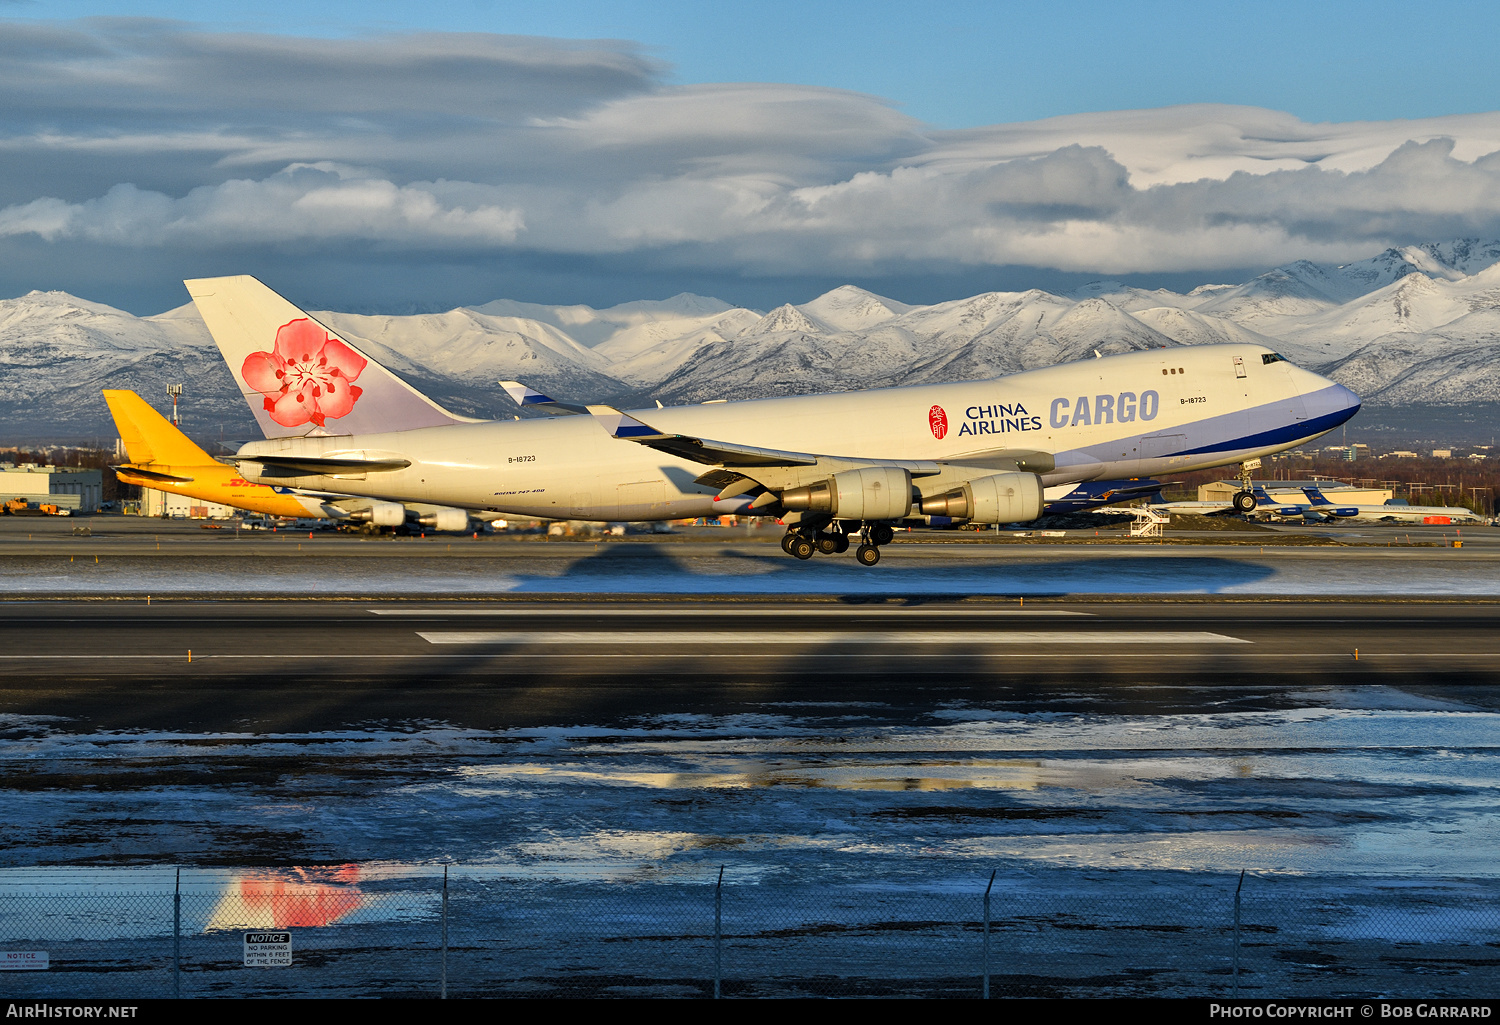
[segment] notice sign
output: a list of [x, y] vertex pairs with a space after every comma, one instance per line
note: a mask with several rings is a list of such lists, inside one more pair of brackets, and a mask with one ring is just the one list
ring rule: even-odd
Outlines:
[[49, 970], [49, 954], [45, 951], [0, 951], [0, 970]]
[[284, 967], [292, 965], [291, 932], [246, 932], [244, 936], [244, 965], [248, 967]]

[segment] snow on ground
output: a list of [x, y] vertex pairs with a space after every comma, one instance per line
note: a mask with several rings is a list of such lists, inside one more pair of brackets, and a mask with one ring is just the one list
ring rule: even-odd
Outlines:
[[[1499, 875], [1489, 853], [1500, 838], [1500, 715], [1444, 708], [1298, 709], [1190, 715], [1015, 714], [972, 707], [933, 709], [907, 724], [880, 722], [884, 710], [853, 706], [726, 716], [674, 716], [613, 725], [482, 731], [430, 725], [302, 735], [115, 733], [71, 734], [64, 722], [13, 719], [4, 726], [3, 759], [32, 782], [7, 802], [10, 830], [3, 857], [8, 865], [253, 859], [268, 835], [283, 837], [281, 853], [312, 862], [455, 863], [530, 877], [698, 876], [720, 861], [755, 875], [810, 870], [839, 877], [969, 876], [995, 864], [1134, 870], [1475, 877]], [[265, 778], [219, 786], [215, 768], [253, 764], [274, 767]], [[36, 790], [49, 777], [93, 780], [92, 786]]]
[[[313, 734], [73, 732], [63, 716], [0, 719], [6, 823], [0, 859], [0, 923], [13, 945], [43, 929], [60, 971], [33, 974], [15, 994], [97, 994], [105, 983], [167, 996], [173, 863], [184, 865], [184, 994], [426, 994], [437, 987], [441, 865], [451, 864], [450, 992], [461, 994], [627, 993], [706, 995], [712, 976], [713, 883], [723, 865], [724, 976], [731, 995], [866, 991], [974, 995], [981, 969], [981, 894], [993, 870], [995, 991], [1036, 995], [1227, 995], [1235, 876], [1245, 868], [1243, 995], [1486, 993], [1500, 903], [1492, 852], [1500, 838], [1500, 715], [1388, 688], [1363, 688], [1360, 708], [1340, 707], [1343, 687], [1291, 695], [1298, 707], [1190, 714], [1017, 712], [959, 703], [913, 711], [863, 701], [774, 702], [738, 715], [681, 714], [489, 731], [435, 722], [375, 723]], [[284, 909], [314, 908], [336, 920], [296, 929], [296, 970], [240, 971], [240, 930], [270, 925], [271, 893]], [[110, 963], [118, 976], [69, 968]], [[148, 892], [156, 902], [104, 896]]]

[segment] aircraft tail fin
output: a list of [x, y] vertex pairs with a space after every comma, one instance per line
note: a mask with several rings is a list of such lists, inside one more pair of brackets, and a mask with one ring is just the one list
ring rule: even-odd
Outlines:
[[131, 463], [139, 465], [157, 464], [182, 467], [213, 464], [215, 460], [137, 394], [129, 390], [107, 390], [103, 393]]
[[448, 412], [337, 334], [250, 275], [185, 280], [184, 282], [266, 438], [297, 436], [385, 433], [474, 421]]
[[1308, 486], [1300, 489], [1314, 506], [1330, 505], [1332, 504], [1321, 491], [1319, 488]]

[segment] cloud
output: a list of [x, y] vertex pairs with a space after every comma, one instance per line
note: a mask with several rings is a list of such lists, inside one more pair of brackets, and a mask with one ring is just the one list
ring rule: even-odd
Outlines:
[[467, 192], [436, 181], [401, 185], [330, 163], [293, 166], [263, 181], [237, 180], [194, 189], [179, 200], [122, 183], [100, 198], [72, 204], [49, 198], [0, 210], [0, 236], [34, 234], [45, 240], [81, 240], [125, 246], [193, 245], [216, 246], [228, 238], [243, 244], [314, 242], [324, 245], [354, 240], [419, 249], [460, 245], [495, 246], [513, 242], [524, 223], [521, 211], [483, 203], [466, 205], [454, 194]]
[[1301, 257], [1344, 262], [1388, 245], [1467, 235], [1500, 236], [1500, 114], [1349, 124], [1310, 124], [1278, 111], [1211, 105], [1092, 114], [955, 131], [932, 130], [880, 98], [834, 89], [772, 84], [668, 85], [666, 68], [634, 44], [442, 33], [329, 40], [200, 31], [159, 20], [100, 20], [77, 23], [5, 23], [0, 52], [0, 238], [98, 247], [101, 262], [122, 249], [177, 247], [229, 257], [243, 247], [280, 248], [303, 259], [368, 250], [386, 260], [536, 255], [550, 259], [630, 258], [639, 267], [704, 269], [751, 275], [933, 275], [949, 269], [1022, 265], [1088, 273], [1182, 272], [1269, 265]]

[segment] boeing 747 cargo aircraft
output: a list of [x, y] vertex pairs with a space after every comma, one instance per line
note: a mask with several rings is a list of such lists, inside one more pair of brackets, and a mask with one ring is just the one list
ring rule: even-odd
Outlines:
[[495, 509], [517, 516], [603, 520], [660, 520], [734, 513], [776, 515], [789, 527], [782, 547], [799, 558], [846, 550], [857, 535], [859, 562], [874, 566], [894, 527], [911, 517], [939, 516], [982, 524], [1025, 522], [1042, 515], [1044, 487], [1193, 470], [1240, 462], [1298, 446], [1347, 421], [1361, 404], [1352, 392], [1257, 345], [1210, 345], [1133, 352], [980, 381], [629, 411], [589, 404], [586, 415], [481, 422], [451, 414], [251, 276], [187, 280], [188, 289], [268, 439], [243, 446], [234, 459], [244, 479], [408, 502]]

